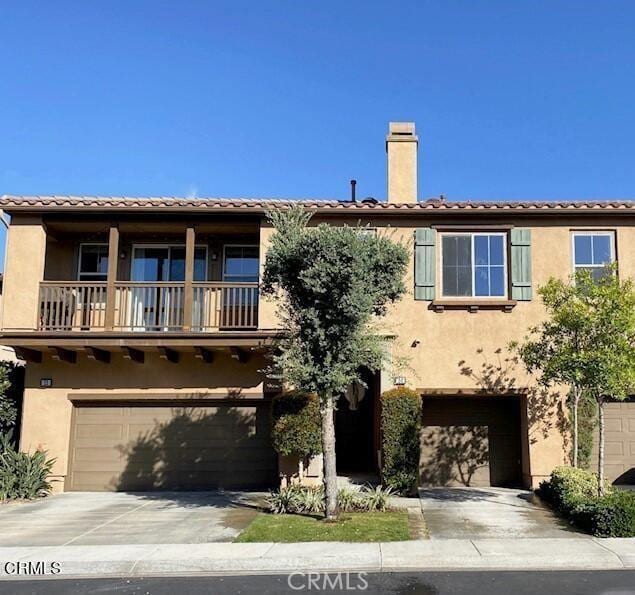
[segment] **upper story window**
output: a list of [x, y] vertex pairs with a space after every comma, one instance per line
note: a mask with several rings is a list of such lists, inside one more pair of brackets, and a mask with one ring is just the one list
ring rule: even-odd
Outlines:
[[78, 281], [92, 281], [99, 282], [106, 281], [107, 277], [108, 261], [108, 244], [81, 244], [80, 247], [78, 273]]
[[506, 237], [504, 233], [448, 233], [442, 235], [442, 296], [447, 297], [491, 297], [504, 298], [507, 294], [506, 252]]
[[252, 245], [226, 245], [224, 249], [223, 280], [230, 282], [258, 282], [259, 274], [259, 267], [258, 246]]
[[574, 272], [585, 271], [590, 271], [594, 279], [599, 280], [605, 272], [605, 266], [615, 261], [615, 240], [613, 232], [575, 232], [572, 234], [573, 248], [573, 260]]

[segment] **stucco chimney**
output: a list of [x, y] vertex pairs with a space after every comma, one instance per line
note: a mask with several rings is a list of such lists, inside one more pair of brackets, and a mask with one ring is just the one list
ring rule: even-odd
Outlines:
[[417, 203], [417, 158], [418, 138], [415, 132], [415, 122], [390, 122], [388, 134], [386, 138], [388, 191], [387, 196], [389, 203]]

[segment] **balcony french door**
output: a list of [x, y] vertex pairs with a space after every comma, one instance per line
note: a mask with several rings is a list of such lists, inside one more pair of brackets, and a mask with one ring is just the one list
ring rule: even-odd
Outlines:
[[[133, 330], [157, 330], [168, 331], [183, 327], [184, 302], [185, 250], [183, 246], [147, 246], [133, 246], [132, 271], [132, 280], [126, 300], [129, 300], [129, 327]], [[204, 281], [206, 277], [206, 247], [195, 247], [194, 281]], [[193, 305], [193, 312], [197, 311], [196, 301]]]

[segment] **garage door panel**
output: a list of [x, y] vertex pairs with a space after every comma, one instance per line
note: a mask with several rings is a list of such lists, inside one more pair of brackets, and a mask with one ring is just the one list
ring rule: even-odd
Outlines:
[[269, 404], [234, 406], [226, 405], [183, 407], [166, 404], [161, 406], [123, 405], [118, 407], [80, 406], [76, 408], [73, 427], [68, 489], [77, 490], [213, 489], [219, 487], [260, 487], [272, 485], [277, 475], [277, 458], [271, 444]]
[[607, 441], [605, 444], [605, 456], [615, 455], [624, 456], [624, 442]]
[[605, 419], [605, 428], [606, 432], [624, 432], [623, 423], [623, 419], [610, 417]]
[[478, 486], [489, 486], [489, 444], [487, 426], [434, 426], [426, 425], [422, 431], [421, 485], [440, 486], [463, 485]]
[[91, 462], [107, 463], [111, 463], [115, 461], [120, 461], [125, 462], [127, 455], [117, 450], [113, 453], [111, 449], [116, 449], [118, 445], [116, 444], [108, 445], [100, 444], [93, 447], [88, 446], [76, 447], [73, 452], [74, 461], [77, 463]]
[[421, 437], [421, 455], [420, 474], [421, 486], [467, 486], [484, 487], [492, 485], [518, 485], [520, 481], [520, 424], [518, 400], [492, 397], [428, 397], [423, 400], [423, 427]]
[[[635, 399], [632, 398], [623, 402], [609, 402], [604, 404], [605, 422], [605, 463], [604, 468], [607, 479], [612, 483], [625, 484], [635, 484]], [[596, 428], [595, 434], [594, 447], [591, 457], [591, 465], [595, 467], [598, 457], [598, 433]]]
[[78, 425], [75, 434], [76, 439], [122, 439], [124, 427], [120, 424], [99, 424], [92, 423], [86, 424]]

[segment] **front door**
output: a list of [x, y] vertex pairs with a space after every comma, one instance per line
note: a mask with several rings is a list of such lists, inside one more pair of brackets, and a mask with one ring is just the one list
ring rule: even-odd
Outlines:
[[356, 474], [375, 473], [377, 469], [376, 449], [378, 448], [376, 441], [377, 404], [375, 396], [374, 374], [365, 372], [363, 376], [367, 387], [349, 391], [348, 396], [341, 396], [338, 401], [335, 418], [337, 471], [343, 474]]

